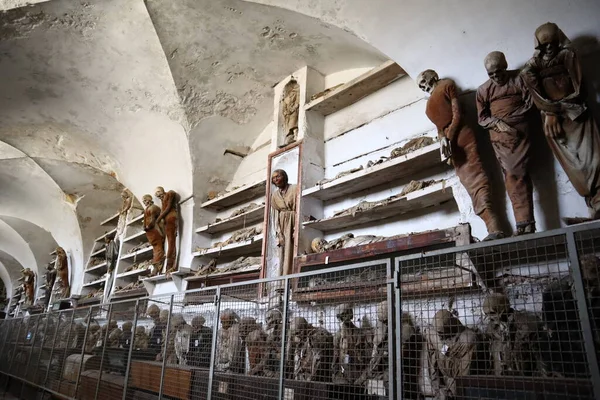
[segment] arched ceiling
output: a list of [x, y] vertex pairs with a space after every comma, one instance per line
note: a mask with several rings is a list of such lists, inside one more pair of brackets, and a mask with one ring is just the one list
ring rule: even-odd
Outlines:
[[44, 267], [38, 264], [33, 252], [29, 245], [21, 235], [8, 224], [2, 220], [0, 220], [0, 250], [10, 255], [20, 264], [21, 268], [29, 268], [39, 276]]
[[0, 215], [0, 220], [19, 234], [28, 245], [34, 256], [39, 269], [43, 269], [52, 258], [49, 254], [56, 249], [57, 244], [50, 232], [30, 222], [25, 219], [5, 216]]
[[19, 285], [18, 279], [21, 275], [22, 266], [13, 256], [6, 252], [0, 250], [0, 279], [2, 279], [6, 287], [7, 291], [7, 297], [12, 297], [14, 288]]
[[307, 64], [325, 74], [353, 68], [370, 67], [380, 64], [385, 58], [382, 54], [361, 40], [345, 31], [316, 19], [283, 9], [259, 5], [237, 0], [147, 0], [146, 4], [173, 75], [175, 83], [190, 124], [189, 144], [194, 162], [194, 195], [202, 202], [208, 189], [222, 189], [211, 182], [229, 182], [241, 160], [237, 157], [222, 154], [227, 147], [251, 145], [273, 116], [273, 86], [285, 77]]

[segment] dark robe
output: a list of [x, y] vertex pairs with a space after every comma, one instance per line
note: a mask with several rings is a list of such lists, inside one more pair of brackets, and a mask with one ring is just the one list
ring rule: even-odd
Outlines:
[[[509, 76], [507, 83], [503, 85], [499, 85], [490, 79], [478, 88], [476, 98], [479, 125], [489, 130], [491, 143], [505, 176], [506, 189], [512, 203], [517, 226], [534, 222], [533, 205], [533, 186], [528, 172], [530, 157], [530, 139], [529, 112], [533, 104], [531, 96], [518, 72], [519, 71], [506, 71]], [[502, 132], [495, 130], [495, 126], [498, 121], [502, 121], [516, 130], [516, 132]]]
[[600, 134], [597, 126], [585, 103], [581, 92], [582, 86], [582, 76], [579, 62], [574, 51], [570, 48], [568, 40], [562, 35], [560, 51], [554, 58], [547, 60], [538, 52], [527, 63], [522, 72], [523, 77], [532, 94], [535, 104], [541, 111], [544, 120], [550, 115], [557, 116], [562, 129], [562, 135], [555, 138], [546, 135], [549, 145], [577, 192], [584, 197], [593, 217], [597, 217], [600, 212]]

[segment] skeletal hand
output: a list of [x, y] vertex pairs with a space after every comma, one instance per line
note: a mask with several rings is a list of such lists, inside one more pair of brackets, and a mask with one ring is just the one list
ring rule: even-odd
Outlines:
[[547, 137], [556, 139], [562, 133], [562, 129], [557, 116], [550, 114], [545, 115], [544, 127], [544, 131]]

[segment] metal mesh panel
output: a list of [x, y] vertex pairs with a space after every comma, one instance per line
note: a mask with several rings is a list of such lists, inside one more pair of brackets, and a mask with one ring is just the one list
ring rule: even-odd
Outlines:
[[[257, 283], [221, 288], [219, 300], [219, 320], [217, 326], [214, 362], [214, 374], [212, 382], [212, 399], [259, 399], [276, 397], [278, 392], [277, 380], [274, 375], [278, 375], [277, 354], [272, 351], [281, 341], [281, 320], [282, 312], [281, 303], [277, 297], [270, 298], [258, 298], [259, 287]], [[267, 326], [267, 313], [274, 318], [271, 322], [273, 329], [270, 339], [272, 347], [268, 347], [266, 330]]]
[[390, 327], [387, 277], [389, 273], [389, 262], [384, 260], [361, 264], [334, 272], [318, 274], [292, 280], [292, 289], [288, 320], [289, 324], [287, 345], [285, 395], [291, 398], [313, 398], [317, 399], [346, 398], [367, 399], [391, 396], [389, 384], [390, 364]]
[[501, 245], [483, 246], [467, 252], [440, 252], [435, 255], [398, 259], [401, 310], [398, 347], [401, 353], [402, 389], [403, 398], [416, 399], [421, 397], [475, 399], [512, 399], [516, 398], [557, 399], [593, 399], [576, 301], [572, 289], [572, 281], [565, 236], [556, 236]]

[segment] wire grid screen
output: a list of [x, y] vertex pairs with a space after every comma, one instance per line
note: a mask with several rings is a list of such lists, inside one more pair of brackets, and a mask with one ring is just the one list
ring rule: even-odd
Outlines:
[[390, 397], [389, 378], [390, 359], [389, 344], [391, 321], [388, 321], [388, 287], [387, 280], [389, 265], [388, 260], [364, 264], [355, 268], [291, 279], [292, 290], [288, 310], [288, 323], [286, 347], [285, 391], [284, 398], [297, 399], [371, 399], [386, 398]]
[[593, 399], [575, 298], [572, 290], [565, 236], [551, 237], [480, 248], [466, 252], [448, 253], [398, 261], [401, 310], [401, 327], [400, 338], [403, 399], [431, 398], [490, 399]]
[[281, 353], [283, 305], [283, 281], [275, 283], [269, 282], [274, 290], [271, 296], [259, 298], [259, 285], [251, 284], [222, 288], [219, 300], [219, 317], [216, 334], [216, 344], [214, 360], [214, 372], [212, 384], [212, 399], [254, 399], [277, 398], [279, 388], [278, 381], [281, 360]]
[[585, 296], [588, 308], [589, 319], [592, 330], [597, 361], [600, 360], [600, 256], [600, 229], [585, 231], [574, 234], [577, 247], [580, 266], [581, 276], [583, 280]]

